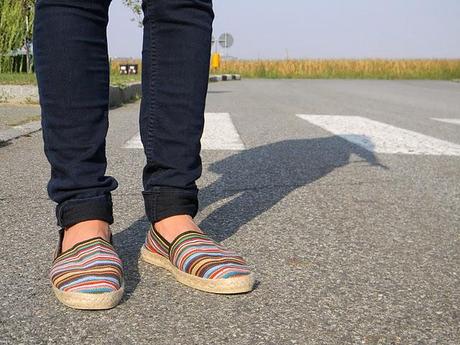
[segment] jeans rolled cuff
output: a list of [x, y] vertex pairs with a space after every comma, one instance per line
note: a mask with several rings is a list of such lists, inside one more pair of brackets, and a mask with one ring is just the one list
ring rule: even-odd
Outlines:
[[199, 207], [198, 196], [198, 189], [184, 189], [166, 186], [156, 186], [151, 190], [142, 192], [145, 204], [145, 209], [147, 217], [152, 224], [166, 218], [175, 215], [187, 214], [194, 218], [198, 212]]
[[56, 209], [57, 225], [63, 228], [69, 227], [80, 222], [88, 220], [102, 220], [111, 224], [114, 222], [113, 215], [113, 205], [110, 193], [105, 195], [87, 198], [67, 200], [57, 206]]

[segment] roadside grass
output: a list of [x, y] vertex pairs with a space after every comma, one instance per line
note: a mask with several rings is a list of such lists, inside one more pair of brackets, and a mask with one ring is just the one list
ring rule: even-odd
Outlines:
[[223, 60], [219, 69], [213, 70], [213, 74], [236, 73], [246, 78], [274, 78], [327, 79], [414, 79], [449, 80], [460, 79], [460, 59], [336, 59], [287, 59], [283, 60]]
[[[223, 60], [219, 69], [210, 71], [214, 74], [235, 73], [245, 78], [267, 78], [271, 79], [284, 78], [315, 79], [419, 79], [442, 80], [460, 80], [460, 59], [336, 59], [286, 59], [282, 60]], [[0, 73], [0, 84], [31, 85], [36, 85], [35, 74], [15, 73]], [[111, 85], [122, 86], [135, 82], [141, 82], [141, 65], [137, 75], [121, 75], [117, 73], [117, 66], [113, 65], [111, 71]]]
[[35, 85], [36, 83], [36, 79], [34, 74], [20, 73], [0, 73], [0, 85]]
[[[36, 78], [34, 73], [29, 74], [25, 73], [0, 73], [0, 85], [36, 85], [37, 83]], [[130, 83], [136, 82], [140, 82], [141, 78], [141, 74], [133, 75], [121, 75], [116, 73], [112, 73], [110, 77], [110, 81], [111, 85], [118, 86], [124, 86]]]
[[121, 75], [117, 73], [112, 73], [110, 77], [110, 84], [114, 86], [124, 86], [128, 84], [141, 81], [141, 74]]

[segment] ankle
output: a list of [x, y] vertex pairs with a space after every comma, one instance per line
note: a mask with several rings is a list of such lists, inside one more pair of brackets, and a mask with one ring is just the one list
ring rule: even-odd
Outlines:
[[155, 228], [168, 242], [172, 242], [177, 236], [186, 231], [193, 230], [193, 231], [202, 232], [200, 228], [196, 225], [191, 216], [186, 214], [182, 215], [176, 215], [165, 218], [159, 221], [154, 223]]
[[107, 222], [100, 220], [88, 220], [73, 225], [69, 227], [64, 230], [64, 236], [62, 246], [62, 251], [68, 250], [73, 246], [78, 243], [92, 238], [100, 237], [109, 242], [111, 231], [110, 233], [109, 225]]

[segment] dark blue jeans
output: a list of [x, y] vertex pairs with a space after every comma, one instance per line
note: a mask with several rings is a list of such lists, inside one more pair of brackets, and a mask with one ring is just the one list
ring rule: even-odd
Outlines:
[[[58, 226], [67, 227], [85, 220], [98, 219], [113, 223], [111, 192], [118, 187], [117, 179], [106, 175], [107, 162], [105, 153], [108, 124], [109, 86], [109, 67], [106, 32], [110, 0], [37, 0], [33, 39], [35, 68], [41, 104], [44, 150], [51, 167], [51, 177], [48, 184], [48, 194], [55, 203]], [[194, 217], [198, 211], [198, 189], [195, 182], [201, 175], [200, 139], [203, 131], [205, 102], [208, 85], [212, 24], [214, 16], [211, 0], [144, 0], [142, 6], [144, 13], [144, 29], [142, 59], [142, 97], [139, 121], [141, 136], [147, 161], [143, 171], [143, 194], [147, 216], [152, 223], [172, 215], [188, 214]]]

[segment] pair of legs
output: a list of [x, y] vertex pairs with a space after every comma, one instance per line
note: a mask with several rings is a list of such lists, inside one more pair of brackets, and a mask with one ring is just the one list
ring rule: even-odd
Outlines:
[[[107, 238], [109, 234], [108, 226], [113, 223], [111, 192], [117, 188], [117, 179], [106, 175], [105, 138], [108, 130], [109, 80], [109, 66], [106, 31], [110, 0], [37, 0], [34, 28], [34, 58], [42, 111], [42, 123], [45, 153], [51, 165], [51, 177], [47, 187], [50, 198], [57, 203], [56, 212], [57, 224], [66, 230], [63, 245], [63, 250], [84, 239], [99, 236]], [[214, 17], [211, 0], [145, 0], [141, 3], [144, 14], [142, 61], [142, 97], [139, 121], [142, 140], [147, 161], [143, 171], [143, 194], [147, 218], [169, 240], [182, 231], [199, 228], [192, 221], [198, 210], [198, 190], [195, 182], [201, 175], [200, 141], [204, 124], [204, 111], [208, 80], [212, 25]]]

